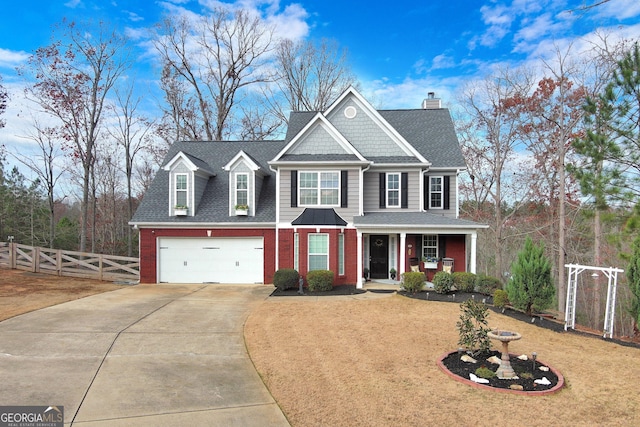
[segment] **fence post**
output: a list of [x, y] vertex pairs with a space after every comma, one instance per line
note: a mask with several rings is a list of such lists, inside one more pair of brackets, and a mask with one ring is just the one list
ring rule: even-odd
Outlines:
[[99, 256], [99, 280], [103, 280], [103, 256], [101, 253]]
[[12, 269], [16, 269], [16, 252], [15, 254], [16, 249], [15, 245], [17, 245], [11, 241], [9, 244], [9, 260], [10, 268]]
[[60, 276], [62, 275], [62, 250], [60, 249], [59, 248], [56, 252], [56, 267], [57, 275]]
[[39, 265], [40, 267], [40, 247], [34, 247], [34, 249], [32, 253], [32, 271], [36, 273], [40, 271]]

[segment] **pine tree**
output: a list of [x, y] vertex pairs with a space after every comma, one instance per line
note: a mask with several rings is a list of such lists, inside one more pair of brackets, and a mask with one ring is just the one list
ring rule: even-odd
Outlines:
[[541, 245], [536, 245], [529, 236], [527, 238], [523, 250], [518, 253], [517, 259], [511, 267], [512, 276], [506, 288], [509, 300], [516, 308], [523, 310], [530, 316], [534, 309], [538, 311], [544, 310], [552, 305], [555, 294], [555, 288], [551, 277], [551, 266], [549, 260], [544, 254], [544, 247]]
[[630, 313], [633, 317], [635, 323], [634, 328], [637, 334], [640, 323], [640, 236], [637, 236], [632, 245], [632, 252], [627, 271], [627, 275], [629, 286], [633, 294], [630, 310]]

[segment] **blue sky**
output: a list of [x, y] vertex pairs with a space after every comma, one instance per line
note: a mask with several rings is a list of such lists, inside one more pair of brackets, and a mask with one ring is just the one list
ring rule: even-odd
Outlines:
[[[434, 90], [446, 106], [455, 107], [455, 93], [465, 82], [482, 77], [498, 66], [534, 65], [553, 56], [555, 47], [563, 48], [574, 42], [576, 53], [593, 38], [596, 31], [606, 31], [614, 36], [640, 40], [640, 0], [612, 0], [604, 5], [586, 12], [574, 11], [582, 5], [597, 0], [487, 0], [427, 1], [405, 0], [386, 1], [310, 0], [225, 0], [226, 4], [240, 5], [258, 11], [265, 20], [277, 24], [278, 34], [295, 40], [332, 38], [349, 50], [351, 64], [361, 83], [363, 95], [380, 108], [418, 108], [426, 93]], [[0, 28], [0, 73], [12, 96], [11, 104], [4, 116], [8, 126], [0, 131], [0, 144], [11, 146], [27, 120], [21, 88], [25, 84], [15, 74], [15, 67], [21, 65], [35, 49], [50, 42], [51, 28], [65, 17], [72, 20], [106, 20], [126, 32], [132, 39], [138, 51], [140, 73], [155, 79], [151, 71], [152, 52], [148, 51], [144, 32], [168, 13], [206, 14], [219, 2], [214, 0], [28, 0], [4, 2], [3, 9], [4, 20]]]

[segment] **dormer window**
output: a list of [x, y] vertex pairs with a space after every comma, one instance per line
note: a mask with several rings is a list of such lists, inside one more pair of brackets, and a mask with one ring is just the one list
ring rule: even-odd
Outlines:
[[187, 199], [188, 201], [188, 194], [187, 183], [188, 181], [187, 174], [181, 173], [175, 175], [175, 205], [178, 206], [184, 206], [184, 207], [188, 206]]
[[248, 206], [248, 175], [244, 173], [236, 174], [235, 199], [235, 205], [241, 205]]

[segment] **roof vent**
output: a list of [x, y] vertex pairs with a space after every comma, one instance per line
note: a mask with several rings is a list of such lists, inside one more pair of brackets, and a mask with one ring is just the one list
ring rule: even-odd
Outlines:
[[437, 109], [441, 108], [441, 101], [439, 98], [435, 98], [435, 92], [428, 92], [427, 98], [423, 100], [422, 104], [422, 108], [425, 109]]

